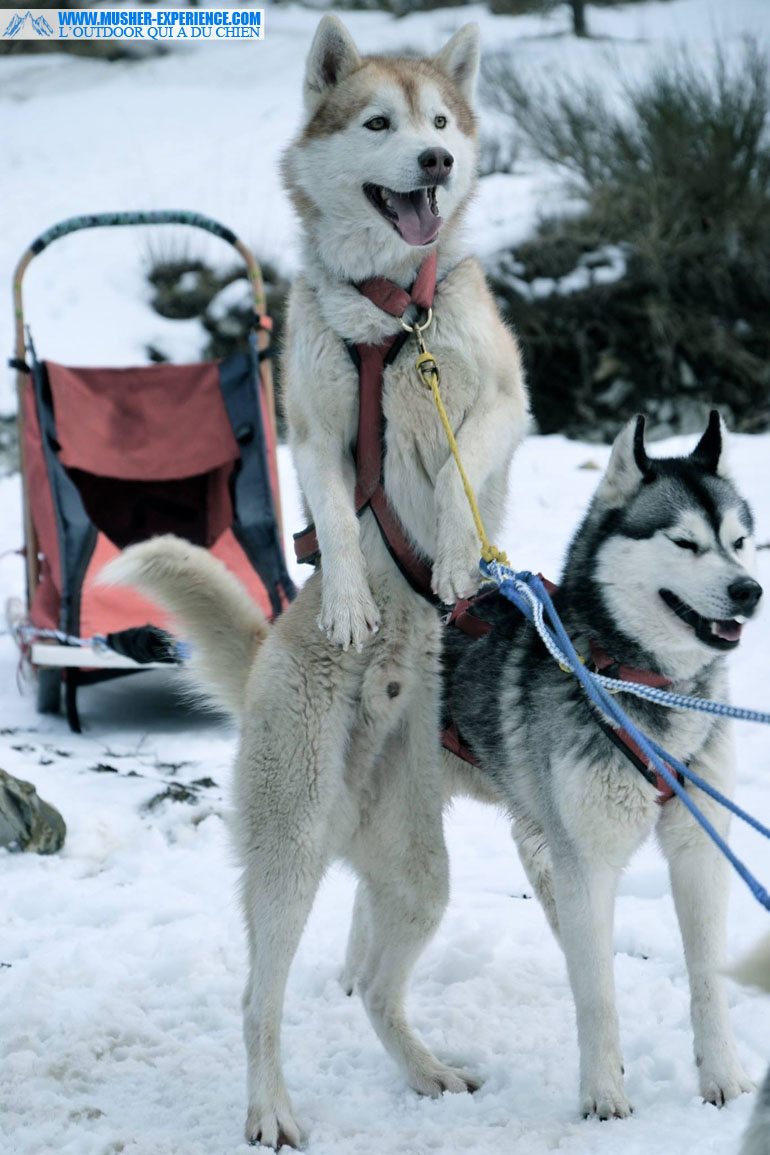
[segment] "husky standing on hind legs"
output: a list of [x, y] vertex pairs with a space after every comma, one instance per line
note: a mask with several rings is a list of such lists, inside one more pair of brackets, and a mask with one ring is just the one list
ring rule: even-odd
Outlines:
[[[198, 653], [198, 683], [243, 722], [235, 773], [235, 837], [244, 868], [243, 890], [251, 968], [243, 1005], [248, 1075], [247, 1140], [275, 1147], [301, 1141], [280, 1063], [280, 1028], [286, 978], [320, 880], [334, 858], [346, 859], [362, 878], [358, 910], [368, 927], [366, 947], [356, 959], [358, 987], [373, 1027], [416, 1091], [429, 1095], [473, 1090], [477, 1081], [437, 1060], [411, 1032], [402, 1006], [409, 973], [442, 914], [448, 893], [439, 738], [441, 624], [433, 601], [454, 602], [478, 586], [479, 543], [434, 402], [415, 371], [416, 343], [401, 350], [402, 326], [433, 320], [425, 336], [440, 368], [442, 396], [486, 524], [494, 534], [504, 509], [510, 458], [526, 427], [526, 403], [517, 346], [501, 321], [478, 265], [462, 252], [459, 223], [476, 181], [477, 148], [472, 102], [479, 51], [476, 27], [464, 27], [433, 60], [362, 58], [340, 21], [328, 15], [321, 22], [307, 61], [304, 128], [285, 156], [285, 179], [301, 219], [305, 265], [291, 292], [283, 379], [291, 445], [323, 564], [269, 631], [237, 582], [203, 550], [163, 537], [131, 548], [111, 568], [112, 580], [136, 585], [170, 610]], [[369, 456], [356, 445], [360, 402], [378, 357], [384, 436], [368, 437]], [[358, 500], [371, 456], [379, 459], [368, 504]], [[410, 584], [421, 571], [428, 581], [420, 594]]]

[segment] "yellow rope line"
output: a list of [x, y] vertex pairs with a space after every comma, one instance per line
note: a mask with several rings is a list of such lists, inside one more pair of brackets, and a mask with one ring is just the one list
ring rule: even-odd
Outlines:
[[422, 337], [421, 328], [425, 328], [430, 322], [432, 314], [430, 313], [424, 326], [407, 326], [402, 322], [403, 327], [416, 332], [421, 351], [416, 362], [416, 368], [423, 382], [430, 390], [463, 484], [463, 488], [470, 507], [481, 546], [481, 554], [484, 561], [488, 562], [495, 561], [508, 567], [509, 563], [506, 553], [490, 542], [480, 513], [475, 495], [462, 463], [458, 446], [440, 392], [438, 367], [434, 358], [427, 350]]

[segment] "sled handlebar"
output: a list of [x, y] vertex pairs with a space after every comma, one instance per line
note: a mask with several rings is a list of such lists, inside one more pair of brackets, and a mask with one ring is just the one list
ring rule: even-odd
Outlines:
[[[214, 219], [199, 213], [183, 210], [152, 210], [148, 211], [107, 212], [72, 217], [57, 223], [46, 230], [31, 243], [17, 264], [13, 277], [13, 289], [15, 324], [15, 357], [22, 362], [25, 357], [25, 343], [22, 286], [23, 277], [30, 262], [57, 240], [72, 233], [90, 228], [142, 225], [184, 225], [200, 229], [218, 237], [236, 249], [246, 265], [252, 290], [254, 314], [261, 320], [266, 314], [266, 303], [261, 269], [254, 255], [232, 230]], [[269, 330], [269, 322], [262, 327]]]

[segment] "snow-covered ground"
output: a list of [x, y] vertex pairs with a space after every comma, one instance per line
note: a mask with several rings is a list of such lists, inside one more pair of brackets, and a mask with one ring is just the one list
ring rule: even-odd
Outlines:
[[[0, 1151], [21, 1155], [216, 1155], [243, 1151], [244, 1075], [239, 1003], [246, 958], [224, 821], [234, 734], [225, 724], [185, 712], [174, 696], [173, 680], [151, 674], [82, 693], [85, 734], [73, 737], [62, 719], [37, 717], [30, 691], [18, 692], [13, 643], [0, 637], [0, 766], [33, 782], [63, 812], [69, 827], [65, 851], [52, 858], [0, 854]], [[475, 1068], [486, 1080], [478, 1094], [424, 1102], [410, 1091], [372, 1033], [358, 1000], [345, 998], [337, 984], [353, 892], [352, 878], [334, 869], [322, 888], [291, 975], [283, 1029], [287, 1076], [313, 1155], [421, 1155], [433, 1152], [599, 1155], [733, 1154], [752, 1105], [748, 1095], [719, 1112], [700, 1103], [692, 1058], [685, 968], [662, 860], [653, 844], [642, 849], [624, 879], [617, 910], [616, 967], [628, 1085], [637, 1114], [622, 1123], [583, 1123], [577, 1116], [577, 1055], [573, 1009], [563, 960], [528, 889], [504, 820], [491, 810], [462, 802], [448, 819], [453, 885], [449, 911], [416, 971], [409, 1002], [412, 1021], [438, 1054]], [[295, 229], [275, 164], [298, 119], [302, 61], [318, 15], [284, 5], [269, 9], [265, 44], [209, 44], [160, 59], [115, 64], [57, 56], [0, 58], [0, 285], [28, 241], [59, 217], [102, 209], [184, 207], [210, 213], [236, 228], [260, 253], [290, 272], [296, 262]], [[640, 74], [685, 39], [696, 54], [770, 32], [768, 0], [672, 0], [588, 11], [596, 40], [579, 44], [566, 34], [567, 16], [500, 18], [479, 7], [435, 11], [396, 21], [378, 12], [345, 16], [364, 49], [435, 48], [463, 21], [477, 18], [488, 50], [510, 43], [520, 65], [544, 76], [567, 69], [617, 80]], [[185, 358], [198, 354], [200, 332], [195, 324], [163, 322], [148, 309], [142, 277], [148, 257], [189, 243], [139, 231], [67, 238], [34, 262], [27, 279], [28, 312], [42, 353], [72, 363], [132, 363], [150, 340]], [[598, 477], [608, 450], [546, 437], [528, 442], [515, 458], [505, 544], [514, 561], [552, 575]], [[468, 224], [473, 247], [486, 255], [524, 235], [560, 194], [541, 167], [485, 178]], [[751, 1074], [759, 1078], [770, 1055], [770, 1002], [731, 985], [730, 998], [740, 1052]], [[735, 701], [767, 708], [770, 615], [751, 626], [732, 664]], [[757, 509], [760, 542], [770, 541], [769, 436], [735, 438], [733, 457], [739, 482]], [[740, 802], [760, 816], [770, 814], [770, 753], [762, 730], [743, 725], [738, 732]], [[21, 559], [5, 553], [21, 541], [18, 478], [0, 480], [0, 597], [22, 594]], [[729, 950], [736, 957], [766, 929], [768, 920], [739, 880], [733, 879]], [[736, 825], [732, 843], [770, 886], [770, 846]], [[300, 513], [291, 461], [281, 452], [287, 531], [300, 527]], [[0, 348], [10, 349], [10, 309], [0, 317]], [[770, 589], [770, 551], [761, 552], [761, 579]], [[4, 378], [1, 409], [11, 406], [10, 378]], [[195, 240], [190, 249], [213, 255], [215, 246]]]
[[[0, 1137], [0, 1150], [22, 1155], [53, 1151], [76, 1155], [214, 1155], [248, 1150], [242, 1142], [245, 1064], [240, 1035], [239, 993], [245, 977], [245, 952], [224, 819], [234, 733], [223, 724], [182, 711], [167, 680], [153, 674], [81, 693], [86, 733], [73, 737], [62, 719], [36, 717], [32, 696], [16, 691], [14, 647], [7, 637], [0, 643], [0, 749], [4, 769], [35, 782], [41, 794], [60, 808], [70, 826], [65, 850], [54, 858], [0, 854], [3, 899], [0, 938]], [[418, 965], [409, 1001], [412, 1020], [437, 1053], [476, 1069], [486, 1081], [478, 1094], [425, 1102], [411, 1092], [373, 1034], [358, 999], [346, 999], [338, 984], [354, 886], [351, 876], [335, 868], [325, 881], [291, 973], [284, 1023], [286, 1070], [298, 1114], [310, 1132], [309, 1155], [427, 1155], [432, 1152], [641, 1155], [653, 1148], [665, 1155], [733, 1155], [752, 1105], [748, 1095], [719, 1112], [699, 1101], [692, 1051], [685, 967], [663, 861], [654, 845], [644, 846], [624, 878], [617, 907], [616, 970], [628, 1086], [637, 1112], [630, 1120], [602, 1124], [578, 1120], [575, 1018], [563, 959], [526, 882], [501, 815], [463, 801], [448, 818], [453, 897], [440, 930]], [[513, 499], [503, 540], [515, 560], [551, 575], [597, 480], [608, 451], [553, 437], [530, 440], [519, 452], [512, 473]], [[735, 701], [767, 708], [770, 614], [751, 625], [732, 663]], [[770, 1002], [731, 985], [730, 1000], [739, 1049], [751, 1075], [760, 1076], [770, 1055]], [[738, 731], [740, 803], [760, 816], [770, 814], [770, 757], [766, 733], [744, 724]], [[767, 483], [770, 436], [735, 438], [733, 457], [738, 479], [757, 507], [760, 542], [770, 539], [770, 494]], [[769, 922], [742, 883], [734, 877], [729, 936], [732, 957], [752, 944]], [[770, 886], [770, 846], [736, 824], [732, 843]], [[18, 482], [1, 482], [2, 550], [19, 542]], [[297, 527], [301, 518], [291, 464], [284, 453], [282, 467], [288, 526]], [[18, 557], [0, 561], [0, 593], [20, 592], [23, 572]], [[202, 781], [195, 801], [157, 800], [167, 789]], [[760, 552], [763, 584], [770, 589], [770, 550]], [[668, 453], [685, 442], [660, 445]]]

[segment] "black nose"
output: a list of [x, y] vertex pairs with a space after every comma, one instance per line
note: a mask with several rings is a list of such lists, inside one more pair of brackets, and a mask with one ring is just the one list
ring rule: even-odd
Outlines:
[[752, 612], [756, 607], [762, 595], [763, 591], [759, 583], [749, 577], [743, 576], [734, 580], [728, 588], [728, 594], [735, 604], [740, 614]]
[[422, 152], [418, 158], [418, 162], [421, 168], [433, 179], [436, 184], [442, 183], [449, 175], [455, 159], [445, 148], [430, 148]]

